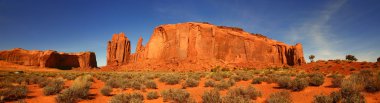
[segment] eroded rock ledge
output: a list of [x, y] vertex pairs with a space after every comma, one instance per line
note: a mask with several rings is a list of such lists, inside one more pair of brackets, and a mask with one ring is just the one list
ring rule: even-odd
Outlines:
[[96, 68], [97, 66], [96, 57], [94, 52], [87, 52], [71, 53], [67, 53], [59, 52], [51, 50], [42, 51], [36, 50], [25, 50], [20, 48], [16, 48], [11, 50], [0, 51], [0, 56], [1, 60], [5, 60], [4, 61], [22, 65], [29, 66], [38, 66], [44, 68], [44, 67], [53, 68], [65, 69], [78, 68]]

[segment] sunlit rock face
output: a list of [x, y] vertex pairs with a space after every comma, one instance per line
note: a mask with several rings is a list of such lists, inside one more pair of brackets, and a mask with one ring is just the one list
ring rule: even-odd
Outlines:
[[34, 66], [54, 68], [70, 69], [73, 68], [96, 68], [97, 66], [96, 58], [95, 53], [91, 52], [68, 53], [59, 52], [51, 50], [42, 51], [36, 50], [25, 50], [20, 48], [16, 48], [11, 50], [0, 51], [0, 58], [4, 61], [22, 65], [29, 66]]
[[197, 70], [201, 70], [210, 69], [215, 66], [244, 67], [258, 68], [272, 66], [297, 65], [301, 65], [305, 63], [302, 46], [300, 43], [293, 46], [276, 41], [259, 34], [253, 34], [245, 31], [239, 28], [213, 25], [208, 23], [191, 22], [161, 25], [155, 28], [151, 37], [146, 46], [142, 46], [142, 38], [139, 38], [136, 48], [136, 53], [130, 53], [130, 43], [123, 33], [121, 34], [115, 34], [112, 39], [108, 44], [107, 61], [108, 65], [123, 65], [129, 68], [169, 69], [186, 70], [186, 69]]

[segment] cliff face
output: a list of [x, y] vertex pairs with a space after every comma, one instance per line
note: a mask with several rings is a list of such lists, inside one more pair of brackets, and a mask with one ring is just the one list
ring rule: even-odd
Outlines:
[[93, 68], [97, 67], [96, 56], [95, 58], [95, 53], [91, 52], [70, 53], [59, 53], [55, 51], [49, 50], [45, 51], [31, 50], [26, 50], [19, 48], [15, 48], [15, 49], [3, 51], [0, 51], [0, 58], [5, 61], [22, 65], [29, 66], [36, 66], [43, 67], [56, 68], [69, 69], [74, 67], [75, 68], [79, 67], [80, 68]]
[[[163, 25], [156, 27], [148, 43], [144, 47], [142, 44], [142, 38], [140, 38], [136, 47], [136, 53], [130, 54], [129, 49], [125, 52], [119, 55], [111, 55], [116, 57], [125, 57], [125, 55], [130, 55], [129, 60], [123, 63], [128, 65], [132, 68], [176, 68], [180, 69], [193, 68], [201, 68], [205, 69], [219, 65], [227, 65], [235, 67], [250, 67], [282, 65], [300, 65], [305, 63], [301, 44], [296, 44], [294, 47], [268, 38], [259, 34], [254, 34], [246, 32], [239, 28], [212, 25], [212, 24], [205, 23], [187, 22], [189, 23], [184, 23]], [[129, 41], [126, 42], [125, 48], [130, 48]], [[108, 51], [113, 51], [117, 49], [109, 47], [108, 46]], [[115, 34], [110, 44], [114, 42]], [[115, 37], [125, 36], [121, 34]], [[111, 58], [106, 61], [112, 60]]]

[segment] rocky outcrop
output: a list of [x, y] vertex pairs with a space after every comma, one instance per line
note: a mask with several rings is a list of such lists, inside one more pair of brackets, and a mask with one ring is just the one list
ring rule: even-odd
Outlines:
[[125, 64], [127, 64], [129, 60], [131, 48], [129, 39], [127, 37], [126, 38], [124, 33], [119, 33], [121, 34], [114, 34], [111, 41], [108, 42], [107, 53], [107, 65], [119, 66]]
[[[216, 26], [208, 23], [189, 22], [185, 23], [161, 25], [155, 28], [151, 37], [146, 46], [142, 46], [142, 38], [139, 39], [136, 50], [136, 53], [131, 54], [129, 49], [130, 47], [129, 41], [115, 39], [116, 37], [125, 39], [124, 34], [114, 35], [112, 40], [108, 43], [108, 54], [115, 57], [107, 59], [107, 61], [116, 61], [112, 58], [121, 58], [126, 59], [128, 54], [130, 54], [129, 60], [121, 61], [116, 62], [121, 63], [129, 68], [163, 68], [168, 69], [172, 68], [179, 69], [208, 69], [215, 66], [247, 67], [255, 67], [255, 68], [271, 66], [297, 65], [301, 65], [305, 63], [303, 55], [302, 45], [298, 44], [291, 46], [268, 38], [260, 34], [254, 34], [246, 32], [239, 28], [222, 26]], [[125, 44], [127, 45], [121, 45], [121, 48], [127, 48], [126, 50], [118, 49], [120, 47], [113, 47], [118, 43]], [[114, 51], [118, 51], [122, 50], [120, 55], [112, 55]]]
[[97, 66], [96, 58], [95, 53], [91, 52], [70, 53], [65, 53], [49, 50], [44, 51], [34, 50], [25, 50], [20, 48], [16, 48], [11, 50], [0, 51], [0, 57], [4, 61], [22, 65], [29, 66], [34, 66], [54, 68], [66, 69], [77, 68], [96, 68]]

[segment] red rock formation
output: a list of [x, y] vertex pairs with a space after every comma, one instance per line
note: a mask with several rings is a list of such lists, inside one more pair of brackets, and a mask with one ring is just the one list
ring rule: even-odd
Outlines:
[[127, 37], [126, 38], [124, 33], [119, 33], [121, 34], [114, 34], [111, 41], [108, 42], [107, 53], [107, 65], [119, 66], [125, 64], [127, 64], [129, 60], [131, 48], [129, 39]]
[[15, 48], [15, 49], [3, 51], [0, 51], [0, 58], [5, 61], [22, 65], [31, 66], [47, 67], [52, 68], [58, 68], [67, 69], [79, 67], [82, 68], [93, 68], [97, 67], [95, 53], [91, 52], [70, 53], [59, 53], [55, 51], [49, 50], [44, 51], [32, 50], [26, 50], [19, 48]]
[[[172, 24], [162, 25], [155, 28], [151, 38], [144, 48], [142, 44], [142, 38], [139, 39], [136, 50], [137, 53], [131, 54], [129, 64], [127, 62], [123, 62], [129, 68], [158, 68], [171, 69], [169, 68], [178, 69], [191, 69], [195, 70], [200, 69], [209, 69], [215, 66], [248, 67], [255, 67], [257, 68], [271, 66], [296, 65], [300, 65], [305, 63], [301, 44], [296, 44], [294, 47], [268, 38], [260, 34], [254, 34], [246, 32], [239, 28], [222, 26], [217, 26], [206, 23], [188, 22], [186, 23]], [[109, 44], [108, 51], [116, 51], [115, 47], [111, 46], [116, 41], [115, 37], [124, 37], [124, 33], [117, 36], [114, 35], [112, 40]], [[121, 55], [111, 55], [115, 58], [120, 57], [125, 57], [125, 54], [130, 54], [129, 50]], [[131, 47], [123, 47], [127, 49]]]

